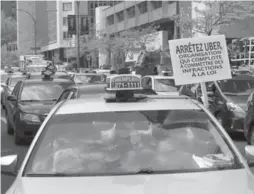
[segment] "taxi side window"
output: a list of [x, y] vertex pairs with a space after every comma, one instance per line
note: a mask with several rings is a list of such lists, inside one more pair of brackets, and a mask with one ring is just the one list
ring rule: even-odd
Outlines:
[[145, 89], [152, 89], [152, 79], [150, 77], [146, 77], [142, 79], [142, 87]]
[[18, 97], [19, 87], [20, 89], [21, 82], [18, 82], [15, 86], [12, 93], [13, 96]]
[[71, 91], [69, 90], [66, 90], [66, 92], [65, 90], [59, 98], [58, 101], [59, 102], [63, 100], [67, 99]]

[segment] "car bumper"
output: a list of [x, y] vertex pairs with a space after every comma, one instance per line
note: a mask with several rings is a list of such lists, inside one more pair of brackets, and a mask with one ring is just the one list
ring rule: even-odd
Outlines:
[[16, 127], [16, 133], [23, 139], [29, 140], [28, 141], [33, 139], [37, 132], [40, 127], [41, 123], [33, 123], [22, 121], [23, 122], [19, 122]]

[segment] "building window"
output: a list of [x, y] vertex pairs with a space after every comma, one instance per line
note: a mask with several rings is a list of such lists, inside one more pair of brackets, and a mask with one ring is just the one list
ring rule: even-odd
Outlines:
[[67, 22], [68, 24], [67, 20], [68, 21], [67, 18], [68, 17], [63, 17], [63, 26], [67, 26]]
[[122, 22], [124, 19], [124, 11], [121, 11], [116, 14], [118, 21], [118, 22]]
[[68, 31], [64, 31], [63, 34], [63, 39], [69, 39], [70, 37], [70, 35]]
[[138, 5], [140, 12], [140, 14], [143, 14], [147, 12], [148, 11], [147, 6], [147, 1], [143, 2]]
[[127, 11], [128, 18], [136, 17], [135, 16], [135, 6], [128, 8]]
[[172, 4], [173, 3], [177, 1], [169, 1], [169, 4]]
[[114, 23], [114, 15], [110, 15], [112, 16], [108, 16], [107, 18], [108, 22], [108, 25], [113, 25]]
[[152, 5], [154, 9], [158, 9], [158, 8], [162, 7], [162, 1], [151, 1]]
[[63, 3], [63, 11], [71, 11], [72, 9], [72, 2], [67, 2], [69, 3]]

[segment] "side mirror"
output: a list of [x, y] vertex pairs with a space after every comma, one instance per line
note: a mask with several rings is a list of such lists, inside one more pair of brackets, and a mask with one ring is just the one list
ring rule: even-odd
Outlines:
[[254, 167], [254, 146], [245, 146], [245, 153], [247, 161], [247, 163], [248, 163], [250, 167]]
[[18, 156], [16, 155], [8, 155], [6, 156], [2, 156], [0, 159], [1, 168], [1, 172], [2, 174], [15, 176], [17, 174], [17, 170]]
[[13, 102], [17, 101], [17, 98], [15, 96], [11, 95], [7, 96], [7, 98], [8, 101], [13, 101]]

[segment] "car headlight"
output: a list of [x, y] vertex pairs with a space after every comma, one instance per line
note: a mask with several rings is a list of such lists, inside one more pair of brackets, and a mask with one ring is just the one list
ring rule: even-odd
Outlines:
[[20, 116], [21, 120], [29, 121], [32, 122], [36, 123], [40, 123], [40, 119], [39, 119], [38, 115], [23, 113], [21, 113]]

